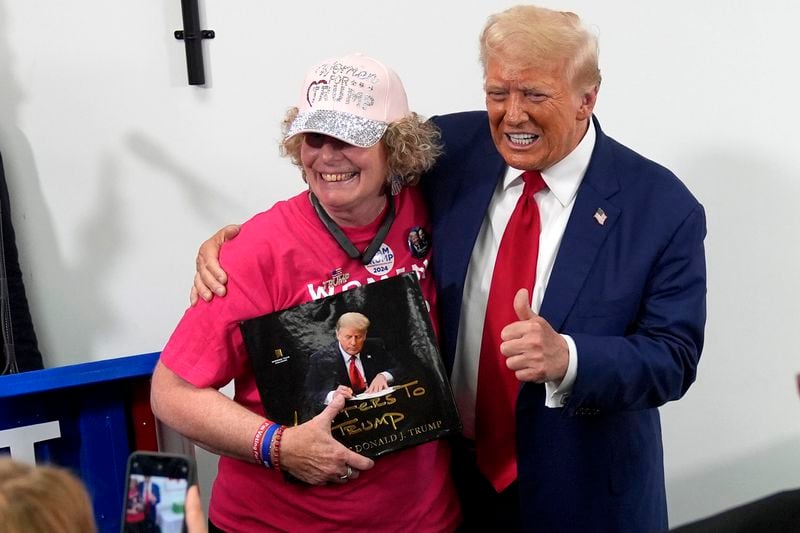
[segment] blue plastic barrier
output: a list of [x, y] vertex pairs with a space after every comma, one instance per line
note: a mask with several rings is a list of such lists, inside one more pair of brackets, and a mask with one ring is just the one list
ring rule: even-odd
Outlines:
[[143, 442], [154, 442], [147, 434], [155, 434], [155, 429], [141, 414], [146, 405], [151, 375], [160, 354], [152, 353], [4, 376], [0, 376], [0, 453], [10, 454], [16, 460], [37, 464], [51, 463], [70, 468], [85, 482], [92, 497], [98, 527], [101, 532], [117, 533], [120, 529], [126, 463], [129, 453]]

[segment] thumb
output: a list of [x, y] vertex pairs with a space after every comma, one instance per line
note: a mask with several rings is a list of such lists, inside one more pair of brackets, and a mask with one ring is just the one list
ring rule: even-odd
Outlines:
[[[336, 415], [345, 407], [345, 398], [341, 393], [336, 393], [331, 401], [320, 414], [316, 416], [313, 420], [324, 424], [328, 432], [330, 432], [331, 424]], [[357, 470], [366, 470], [374, 467], [374, 462], [368, 458], [345, 448], [346, 452], [345, 462]], [[339, 443], [338, 446], [344, 446]]]
[[185, 503], [185, 515], [187, 530], [191, 533], [207, 533], [206, 521], [202, 507], [199, 490], [197, 485], [192, 485], [188, 490]]
[[343, 395], [339, 393], [336, 393], [331, 401], [314, 419], [315, 420], [319, 419], [325, 426], [329, 428], [333, 420], [337, 415], [345, 406], [345, 399]]
[[531, 308], [530, 303], [529, 294], [527, 289], [519, 289], [515, 296], [513, 306], [519, 320], [523, 321], [531, 319], [537, 316]]

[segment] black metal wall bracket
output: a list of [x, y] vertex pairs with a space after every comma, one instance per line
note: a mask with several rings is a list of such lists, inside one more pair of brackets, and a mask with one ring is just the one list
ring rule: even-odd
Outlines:
[[215, 34], [214, 30], [201, 30], [199, 37], [195, 34], [190, 34], [187, 36], [183, 30], [176, 30], [174, 33], [175, 38], [179, 40], [192, 39], [198, 39], [196, 38], [205, 39], [211, 39], [215, 38]]
[[201, 30], [199, 20], [199, 12], [197, 0], [181, 0], [184, 29], [175, 31], [174, 35], [177, 40], [183, 40], [185, 45], [188, 79], [190, 85], [201, 85], [205, 84], [205, 78], [202, 45], [202, 39], [215, 39], [215, 32], [212, 30]]

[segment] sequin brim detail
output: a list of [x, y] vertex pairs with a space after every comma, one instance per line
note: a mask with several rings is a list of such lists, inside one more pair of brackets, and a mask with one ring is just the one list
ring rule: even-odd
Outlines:
[[368, 119], [343, 112], [328, 110], [317, 110], [298, 114], [287, 132], [287, 138], [299, 133], [312, 132], [332, 136], [349, 144], [364, 148], [371, 147], [380, 140], [387, 128], [387, 124], [379, 121]]

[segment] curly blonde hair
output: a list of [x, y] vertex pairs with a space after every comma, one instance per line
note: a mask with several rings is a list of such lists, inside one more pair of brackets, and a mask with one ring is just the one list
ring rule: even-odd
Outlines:
[[[388, 171], [385, 183], [390, 184], [393, 178], [400, 178], [404, 185], [415, 185], [422, 174], [431, 168], [442, 152], [440, 141], [441, 133], [433, 123], [424, 120], [415, 112], [389, 125], [381, 140], [386, 149]], [[289, 128], [299, 113], [298, 107], [291, 107], [287, 112], [282, 122], [283, 139], [280, 143], [280, 154], [290, 159], [292, 163], [302, 169], [300, 150], [303, 139], [302, 134], [286, 137]]]

